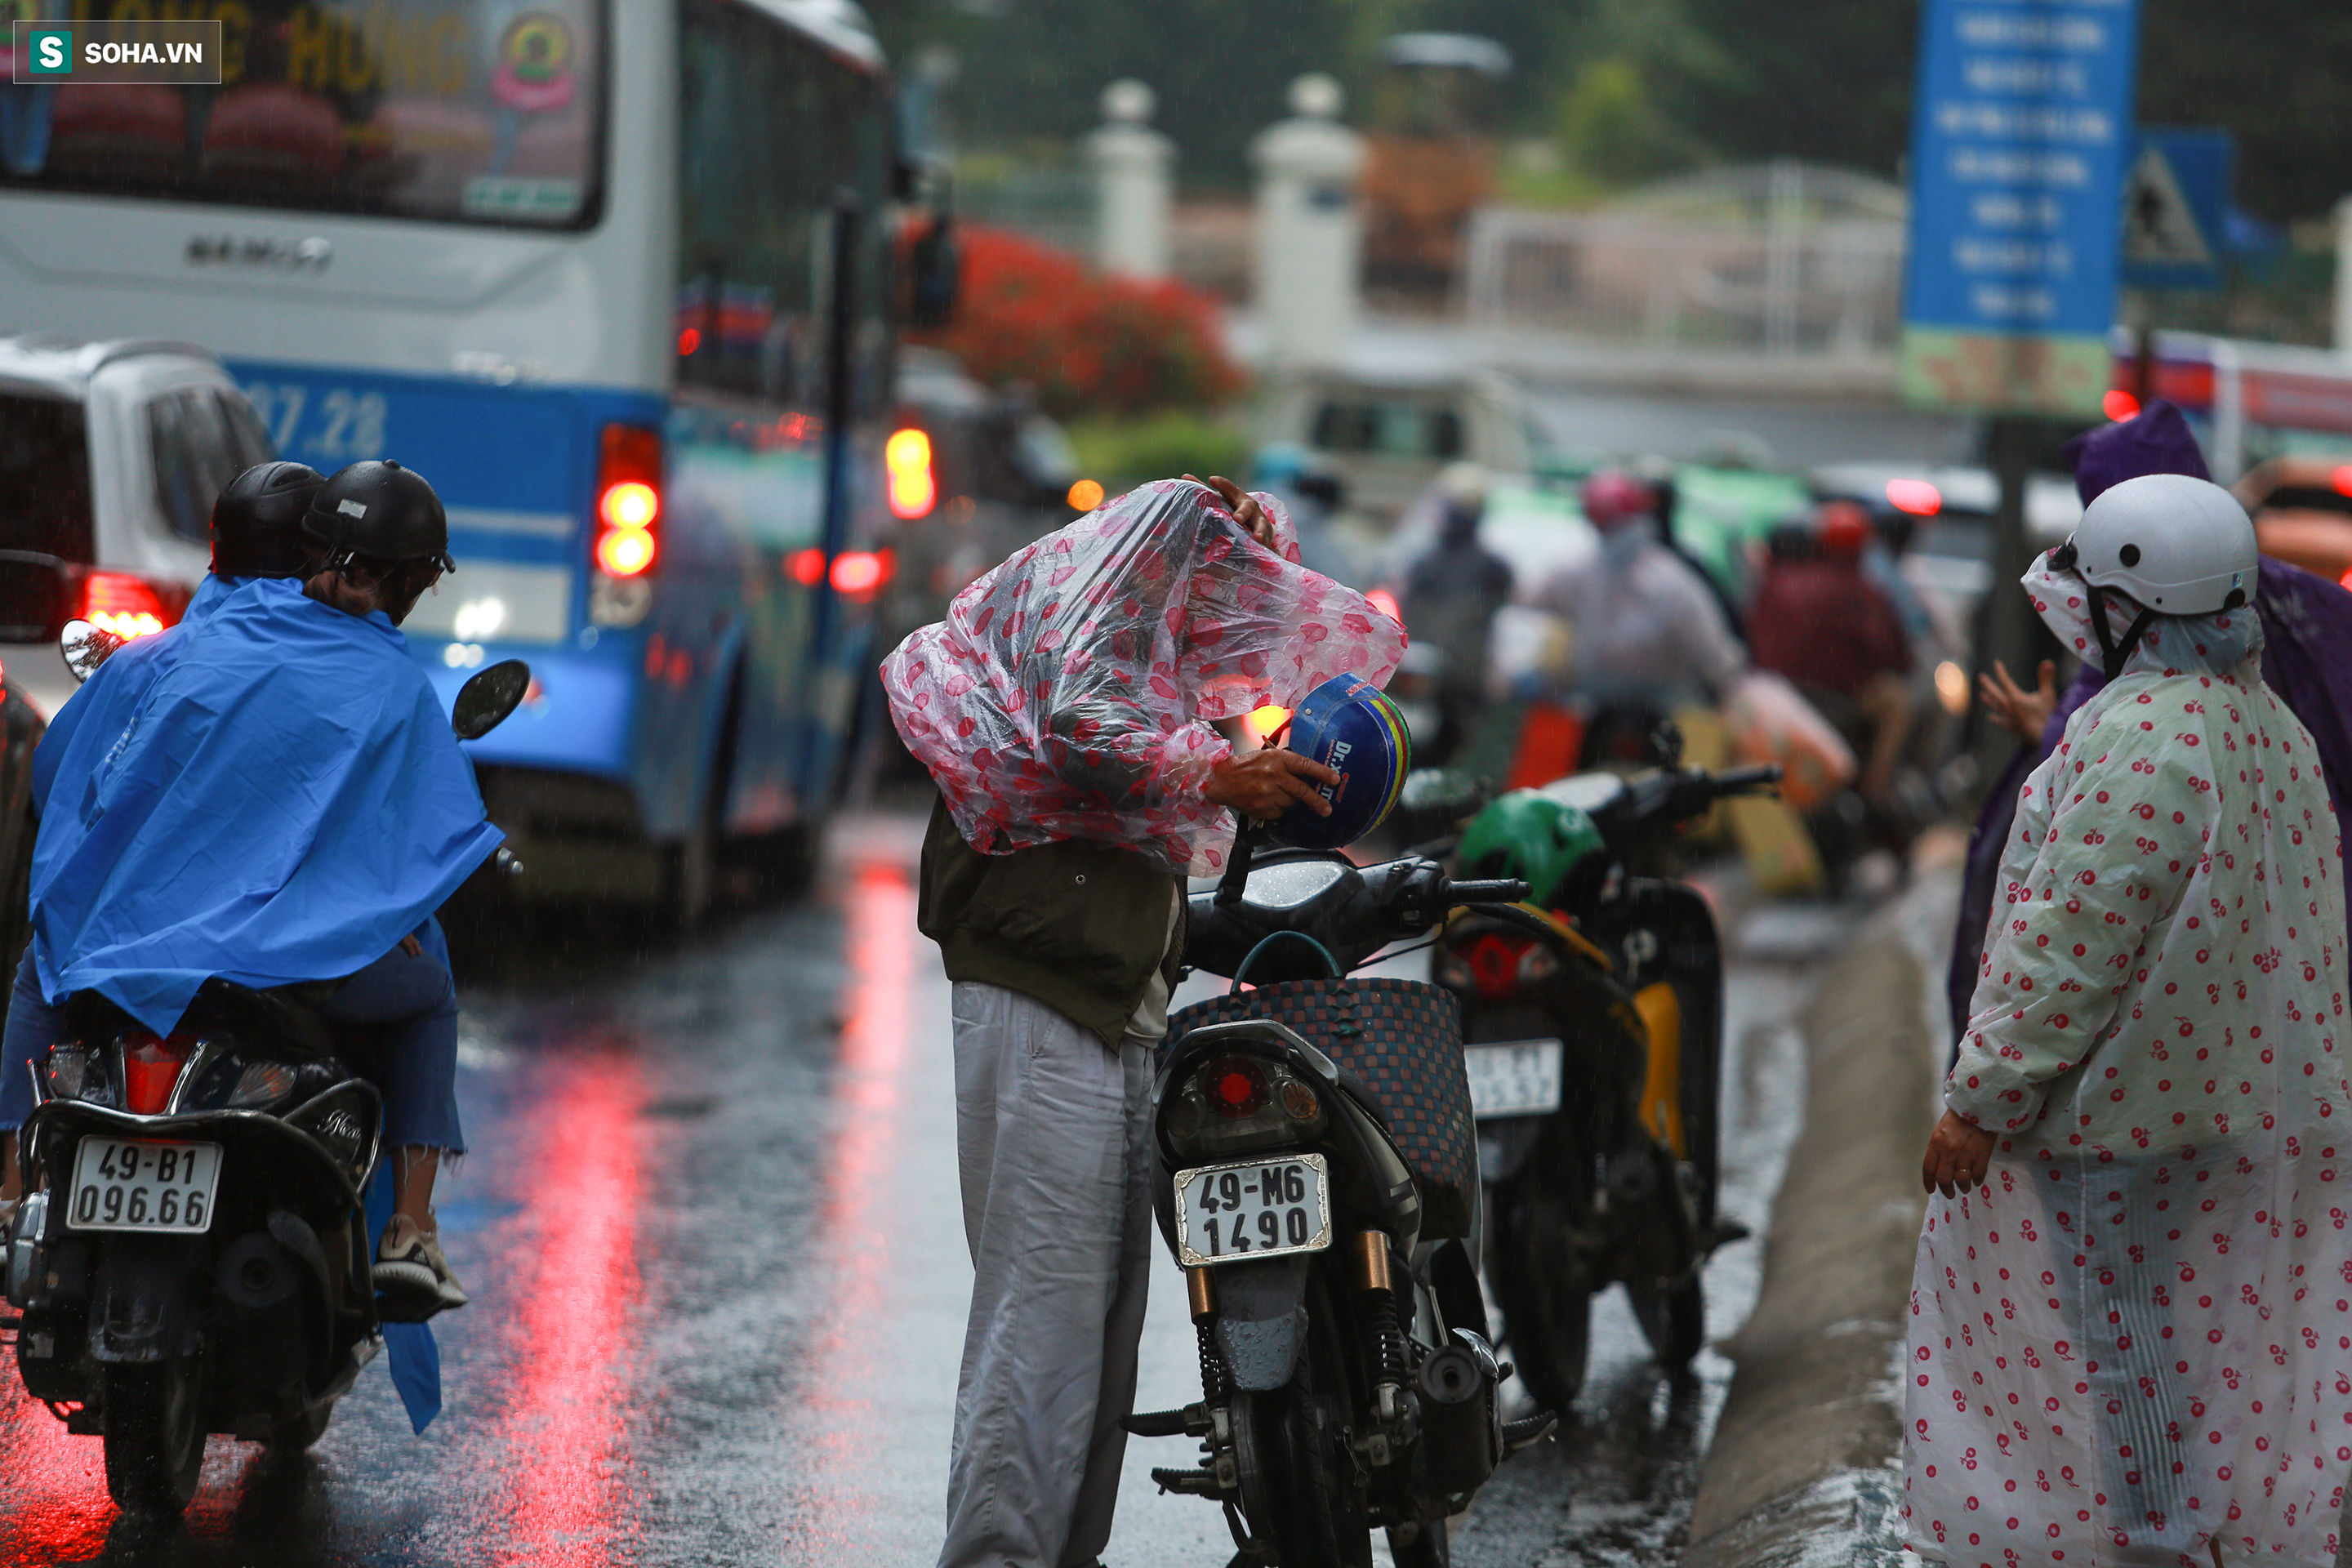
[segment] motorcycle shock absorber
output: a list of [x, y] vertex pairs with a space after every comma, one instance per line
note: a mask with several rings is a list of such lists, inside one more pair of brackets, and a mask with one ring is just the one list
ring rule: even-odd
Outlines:
[[1391, 1241], [1386, 1233], [1369, 1229], [1357, 1235], [1354, 1261], [1357, 1285], [1363, 1296], [1378, 1415], [1384, 1424], [1397, 1421], [1402, 1414], [1402, 1394], [1411, 1373], [1409, 1353], [1400, 1321], [1391, 1270]]
[[1204, 1404], [1213, 1406], [1223, 1403], [1232, 1394], [1230, 1375], [1213, 1332], [1218, 1308], [1213, 1277], [1209, 1269], [1196, 1267], [1185, 1268], [1188, 1305], [1195, 1326]]

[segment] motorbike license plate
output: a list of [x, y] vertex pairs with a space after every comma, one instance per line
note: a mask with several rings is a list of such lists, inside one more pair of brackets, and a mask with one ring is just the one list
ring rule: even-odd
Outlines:
[[1326, 1249], [1331, 1245], [1327, 1165], [1322, 1154], [1303, 1154], [1185, 1170], [1174, 1177], [1180, 1263], [1192, 1267]]
[[79, 1144], [68, 1217], [69, 1229], [201, 1234], [208, 1228], [222, 1161], [220, 1145], [205, 1143], [152, 1142], [85, 1136]]
[[1563, 1042], [1556, 1037], [1472, 1045], [1465, 1047], [1465, 1064], [1475, 1117], [1481, 1119], [1549, 1113], [1560, 1106], [1563, 1089]]

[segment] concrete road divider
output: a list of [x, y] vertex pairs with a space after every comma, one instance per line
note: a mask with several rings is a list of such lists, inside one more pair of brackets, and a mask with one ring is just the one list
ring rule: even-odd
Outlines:
[[1917, 1174], [1934, 1100], [1936, 1048], [1927, 1036], [1921, 964], [1897, 929], [1861, 939], [1827, 971], [1802, 1018], [1808, 1075], [1804, 1127], [1791, 1152], [1769, 1231], [1761, 1294], [1748, 1323], [1723, 1348], [1738, 1364], [1698, 1486], [1683, 1568], [1755, 1568], [1891, 1563], [1899, 1558], [1899, 1373], [1915, 1247], [1926, 1203]]

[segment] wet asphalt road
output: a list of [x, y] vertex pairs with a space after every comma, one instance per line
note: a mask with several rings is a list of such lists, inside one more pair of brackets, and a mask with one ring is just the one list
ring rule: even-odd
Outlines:
[[[438, 1321], [446, 1407], [425, 1436], [413, 1437], [381, 1366], [370, 1368], [313, 1452], [290, 1461], [216, 1436], [185, 1528], [158, 1536], [120, 1523], [105, 1494], [97, 1439], [72, 1437], [0, 1370], [0, 1567], [93, 1563], [242, 1568], [282, 1565], [929, 1564], [940, 1540], [950, 1415], [970, 1278], [956, 1194], [946, 981], [912, 921], [919, 818], [874, 815], [841, 824], [819, 889], [802, 901], [746, 914], [692, 943], [534, 952], [467, 986], [460, 1086], [474, 1153], [443, 1186], [442, 1233], [475, 1304]], [[1592, 1375], [1577, 1420], [1560, 1438], [1507, 1465], [1455, 1530], [1455, 1561], [1465, 1567], [1672, 1563], [1730, 1363], [1711, 1350], [1680, 1385], [1659, 1377], [1621, 1300], [1596, 1307]], [[1745, 921], [1727, 1028], [1725, 1211], [1760, 1230], [1802, 1100], [1801, 1052], [1785, 1022], [1802, 998], [1808, 966], [1844, 929], [1840, 917], [1764, 909]], [[1218, 1568], [1232, 1553], [1221, 1514], [1203, 1500], [1156, 1495], [1149, 1466], [1190, 1462], [1182, 1439], [1132, 1446], [1111, 1568]], [[1139, 1407], [1164, 1408], [1199, 1396], [1180, 1277], [1162, 1257], [1146, 1338]], [[1759, 1248], [1753, 1241], [1722, 1250], [1706, 1273], [1711, 1335], [1733, 1331], [1755, 1297]]]

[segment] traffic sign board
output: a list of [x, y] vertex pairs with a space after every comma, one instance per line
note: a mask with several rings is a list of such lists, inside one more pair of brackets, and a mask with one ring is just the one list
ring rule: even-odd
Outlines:
[[2221, 287], [2223, 240], [2235, 145], [2229, 132], [2218, 130], [2162, 130], [2143, 128], [2138, 132], [2126, 186], [2123, 212], [2121, 282], [2137, 288], [2208, 289]]
[[1926, 0], [1911, 154], [1911, 222], [1900, 384], [1907, 399], [1927, 405], [1985, 412], [2096, 415], [2108, 381], [2107, 331], [2113, 321], [2123, 187], [2136, 58], [2137, 0]]

